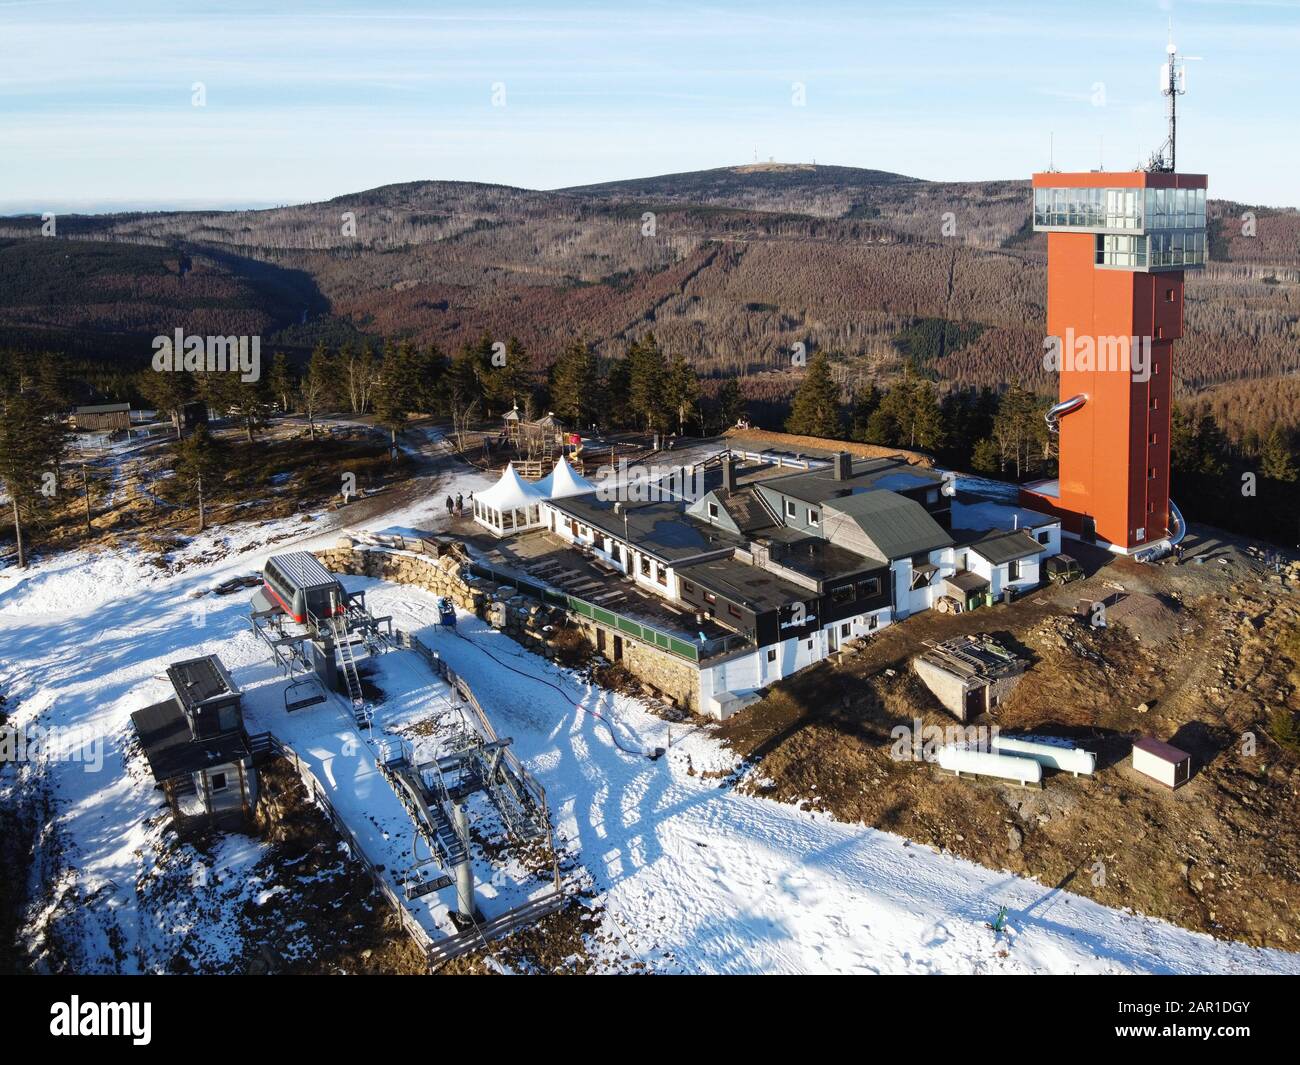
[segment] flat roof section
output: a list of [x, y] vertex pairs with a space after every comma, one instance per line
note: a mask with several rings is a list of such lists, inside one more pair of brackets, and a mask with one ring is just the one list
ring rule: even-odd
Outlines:
[[731, 551], [744, 545], [744, 541], [716, 527], [694, 521], [685, 515], [686, 503], [664, 502], [623, 505], [617, 512], [613, 501], [581, 496], [550, 501], [556, 509], [622, 540], [630, 540], [636, 548], [669, 564], [713, 552]]
[[776, 491], [808, 503], [819, 503], [875, 489], [897, 490], [910, 488], [935, 486], [944, 482], [941, 471], [913, 465], [901, 458], [858, 459], [852, 463], [851, 477], [844, 479], [835, 479], [833, 468], [820, 468], [808, 471], [798, 471], [781, 476], [766, 479], [762, 483]]
[[1032, 188], [1208, 188], [1208, 176], [1204, 174], [1175, 173], [1160, 171], [1126, 171], [1118, 172], [1096, 171], [1070, 173], [1051, 171], [1032, 174]]
[[1190, 754], [1168, 743], [1151, 736], [1145, 736], [1133, 741], [1132, 746], [1162, 761], [1172, 764], [1176, 764], [1190, 758]]
[[214, 700], [241, 694], [221, 662], [214, 654], [171, 664], [166, 671], [178, 698], [186, 709], [194, 710]]
[[785, 580], [769, 572], [733, 558], [723, 558], [700, 562], [680, 571], [679, 578], [693, 582], [709, 591], [746, 606], [756, 613], [777, 609], [798, 602], [807, 602], [816, 598], [816, 592]]
[[827, 540], [805, 534], [787, 527], [763, 531], [758, 540], [768, 542], [770, 560], [774, 562], [821, 582], [850, 575], [887, 569], [888, 561], [856, 553]]

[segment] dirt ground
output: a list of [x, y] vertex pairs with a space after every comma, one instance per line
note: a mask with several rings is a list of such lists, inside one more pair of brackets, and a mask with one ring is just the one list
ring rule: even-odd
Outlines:
[[[1300, 755], [1285, 733], [1300, 705], [1300, 588], [1271, 573], [1238, 541], [1189, 537], [1184, 565], [1144, 565], [1078, 550], [1087, 579], [1030, 594], [1018, 602], [955, 616], [927, 612], [883, 631], [839, 665], [826, 662], [770, 689], [764, 698], [716, 731], [746, 760], [734, 784], [752, 793], [827, 811], [843, 820], [875, 826], [981, 863], [1205, 932], [1262, 946], [1300, 950], [1300, 823], [1297, 819]], [[908, 666], [924, 642], [967, 632], [988, 632], [1030, 661], [1023, 680], [1001, 705], [971, 723], [1071, 736], [1098, 753], [1098, 772], [1092, 779], [1051, 774], [1040, 791], [950, 775], [929, 763], [891, 758], [891, 730], [920, 719], [924, 725], [958, 725]], [[1193, 779], [1175, 792], [1135, 772], [1128, 763], [1131, 740], [1144, 733], [1169, 741], [1193, 754]], [[1106, 602], [1107, 627], [1094, 629], [1083, 616], [1095, 601]]]

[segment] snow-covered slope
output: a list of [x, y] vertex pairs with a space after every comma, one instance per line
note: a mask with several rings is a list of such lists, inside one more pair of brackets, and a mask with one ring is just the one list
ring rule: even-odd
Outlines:
[[[433, 645], [472, 685], [497, 725], [547, 789], [561, 839], [585, 867], [610, 937], [657, 972], [1300, 972], [1300, 956], [1225, 943], [1011, 875], [989, 870], [879, 832], [741, 794], [721, 782], [732, 758], [706, 731], [675, 726], [669, 755], [657, 761], [624, 751], [668, 745], [670, 726], [633, 699], [592, 689], [471, 617], [461, 617], [460, 636], [436, 632], [434, 601], [418, 590], [348, 577], [350, 585], [365, 588], [374, 609]], [[85, 969], [139, 971], [154, 968], [179, 924], [146, 923], [135, 886], [152, 867], [159, 834], [146, 823], [162, 804], [138, 754], [131, 756], [130, 711], [166, 695], [164, 667], [174, 659], [205, 652], [220, 653], [257, 708], [275, 695], [276, 676], [246, 625], [246, 595], [192, 597], [226, 578], [255, 570], [270, 552], [331, 542], [340, 529], [324, 518], [315, 523], [281, 522], [224, 529], [197, 539], [183, 552], [188, 565], [168, 576], [134, 553], [70, 554], [24, 572], [0, 571], [0, 681], [14, 725], [86, 727], [106, 740], [102, 771], [68, 760], [3, 772], [0, 786], [33, 801], [45, 788], [67, 875], [59, 890], [79, 907]], [[417, 670], [383, 668], [392, 712], [408, 718], [429, 680]], [[446, 487], [426, 505], [386, 516], [374, 529], [433, 528]], [[234, 885], [256, 855], [256, 845], [235, 841], [213, 859]], [[212, 939], [211, 956], [221, 957], [226, 932], [218, 915], [190, 933]], [[346, 718], [339, 708], [324, 704], [302, 712]], [[1001, 933], [990, 926], [1003, 906], [1008, 917]], [[382, 829], [393, 835], [407, 826], [385, 821]]]

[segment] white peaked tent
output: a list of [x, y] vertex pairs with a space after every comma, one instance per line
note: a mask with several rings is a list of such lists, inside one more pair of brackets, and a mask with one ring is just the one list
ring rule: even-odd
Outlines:
[[474, 520], [498, 536], [541, 526], [540, 504], [544, 498], [537, 486], [524, 481], [514, 469], [513, 464], [508, 464], [497, 484], [474, 496]]
[[547, 499], [560, 499], [590, 493], [596, 491], [596, 485], [575, 472], [565, 458], [561, 457], [557, 462], [552, 472], [533, 486]]

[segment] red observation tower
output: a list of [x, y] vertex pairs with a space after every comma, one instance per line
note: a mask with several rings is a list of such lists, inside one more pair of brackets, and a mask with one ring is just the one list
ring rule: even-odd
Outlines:
[[1206, 175], [1177, 174], [1174, 169], [1174, 97], [1182, 91], [1183, 79], [1170, 44], [1168, 65], [1162, 75], [1170, 101], [1170, 138], [1145, 171], [1034, 174], [1033, 229], [1047, 233], [1048, 263], [1045, 349], [1059, 373], [1059, 401], [1048, 414], [1049, 426], [1059, 434], [1059, 479], [1021, 488], [1023, 504], [1059, 516], [1067, 532], [1127, 554], [1141, 552], [1181, 538], [1183, 522], [1169, 498], [1173, 343], [1183, 336], [1185, 270], [1201, 268], [1206, 260]]

